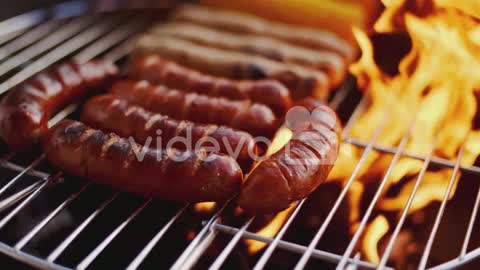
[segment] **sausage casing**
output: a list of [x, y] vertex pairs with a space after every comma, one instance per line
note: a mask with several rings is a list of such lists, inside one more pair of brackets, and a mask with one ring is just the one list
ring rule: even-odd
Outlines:
[[168, 24], [160, 24], [152, 29], [152, 34], [159, 35], [168, 35], [183, 39], [189, 40], [207, 46], [229, 50], [238, 51], [262, 56], [272, 60], [288, 63], [297, 64], [319, 70], [324, 71], [328, 74], [332, 87], [336, 87], [344, 81], [347, 70], [347, 64], [344, 58], [335, 52], [322, 50], [316, 50], [291, 44], [286, 42], [268, 37], [248, 34], [243, 35], [214, 29], [190, 23], [170, 23]]
[[129, 104], [127, 101], [120, 99], [114, 95], [109, 94], [91, 98], [83, 107], [81, 115], [81, 121], [92, 127], [115, 133], [122, 137], [133, 137], [137, 143], [147, 146], [158, 148], [174, 147], [183, 150], [194, 150], [200, 148], [215, 149], [218, 145], [218, 152], [230, 155], [236, 159], [243, 169], [248, 170], [253, 162], [253, 157], [256, 153], [255, 142], [250, 134], [224, 126], [199, 124], [183, 120], [177, 120], [163, 115], [150, 112], [141, 107]]
[[251, 79], [255, 80], [264, 79], [273, 79], [277, 80], [286, 86], [291, 92], [291, 96], [296, 100], [307, 97], [313, 96], [319, 99], [325, 100], [328, 96], [331, 85], [325, 72], [294, 64], [277, 62], [263, 57], [245, 53], [215, 48], [205, 46], [189, 41], [170, 36], [164, 36], [160, 37], [152, 34], [146, 34], [139, 39], [136, 46], [136, 54], [156, 54], [185, 66], [210, 74], [235, 79]]
[[157, 151], [142, 147], [118, 136], [90, 128], [82, 123], [70, 120], [63, 120], [48, 131], [43, 142], [43, 148], [49, 161], [67, 173], [118, 189], [137, 194], [168, 200], [186, 202], [211, 201], [221, 201], [229, 198], [239, 191], [242, 181], [242, 172], [235, 161], [228, 156], [204, 151], [194, 152], [176, 150], [171, 148], [163, 151]]
[[287, 111], [291, 106], [292, 101], [288, 89], [276, 80], [239, 81], [207, 75], [165, 59], [155, 54], [133, 57], [130, 62], [128, 70], [128, 75], [133, 78], [141, 80], [147, 80], [153, 83], [163, 84], [171, 88], [218, 97], [224, 97], [235, 100], [242, 100], [249, 99], [256, 103], [262, 104], [266, 105], [272, 109], [278, 117], [283, 117]]
[[41, 137], [48, 128], [48, 121], [51, 115], [72, 101], [82, 97], [92, 91], [105, 87], [118, 75], [118, 68], [111, 63], [100, 61], [91, 61], [83, 64], [70, 62], [59, 65], [36, 75], [9, 92], [0, 103], [0, 135], [9, 146], [16, 150], [23, 150], [38, 142]]
[[311, 123], [307, 128], [300, 131], [295, 131], [291, 139], [284, 147], [264, 161], [258, 164], [248, 177], [239, 197], [238, 203], [243, 209], [252, 214], [270, 214], [285, 209], [292, 203], [306, 197], [321, 184], [325, 181], [337, 157], [340, 138], [340, 126], [335, 112], [326, 106], [323, 105], [315, 109]]
[[216, 9], [197, 5], [190, 5], [186, 4], [177, 9], [175, 15], [175, 19], [179, 21], [186, 21], [219, 29], [240, 33], [248, 33], [270, 37], [318, 50], [329, 50], [338, 53], [349, 61], [354, 59], [356, 52], [354, 47], [344, 40], [336, 35], [330, 32], [312, 28], [291, 25], [267, 20], [260, 17], [240, 12], [229, 10]]
[[173, 118], [181, 120], [187, 120], [200, 123], [229, 126], [233, 128], [246, 131], [253, 135], [272, 137], [278, 127], [278, 122], [272, 110], [265, 105], [254, 103], [248, 100], [240, 101], [211, 97], [194, 93], [189, 93], [177, 90], [171, 89], [161, 85], [152, 85], [146, 81], [142, 81], [138, 82], [125, 80], [114, 83], [111, 90], [112, 93], [131, 103], [139, 105], [151, 111], [167, 115]]

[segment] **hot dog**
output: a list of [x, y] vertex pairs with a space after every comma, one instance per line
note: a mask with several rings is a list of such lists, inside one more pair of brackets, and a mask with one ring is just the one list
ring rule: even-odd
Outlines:
[[157, 55], [145, 55], [131, 58], [127, 74], [132, 78], [143, 80], [147, 80], [151, 82], [165, 85], [172, 88], [218, 97], [224, 97], [235, 100], [242, 100], [249, 99], [256, 103], [262, 104], [266, 105], [272, 109], [278, 117], [283, 117], [291, 105], [291, 98], [288, 89], [280, 83], [274, 80], [244, 81], [239, 81], [207, 75], [188, 68], [167, 60]]
[[[303, 130], [295, 130], [291, 139], [284, 147], [264, 161], [258, 164], [249, 175], [239, 196], [238, 203], [243, 209], [252, 214], [270, 214], [285, 209], [291, 204], [306, 197], [321, 184], [325, 181], [337, 157], [340, 139], [340, 125], [335, 112], [323, 104], [314, 110], [308, 125]], [[300, 122], [300, 126], [305, 124]]]
[[118, 68], [111, 63], [100, 61], [93, 61], [82, 64], [76, 63], [66, 63], [56, 66], [51, 69], [38, 74], [9, 92], [0, 103], [0, 134], [3, 139], [9, 146], [15, 150], [22, 150], [29, 147], [38, 142], [48, 128], [48, 121], [51, 115], [72, 101], [82, 97], [90, 92], [107, 86], [118, 75]]
[[194, 152], [176, 150], [172, 148], [161, 151], [157, 151], [143, 147], [115, 135], [92, 129], [82, 123], [70, 120], [63, 120], [48, 131], [43, 141], [43, 148], [49, 161], [53, 164], [67, 173], [118, 189], [137, 194], [168, 200], [186, 202], [213, 201], [220, 201], [228, 199], [238, 191], [242, 182], [242, 172], [235, 160], [228, 156], [204, 151]]
[[112, 93], [131, 103], [139, 105], [151, 111], [167, 115], [176, 119], [208, 124], [223, 125], [246, 131], [253, 135], [272, 137], [278, 127], [278, 122], [273, 112], [269, 108], [264, 105], [253, 103], [249, 100], [239, 101], [235, 101], [222, 98], [216, 98], [194, 93], [187, 93], [182, 91], [171, 89], [161, 85], [152, 85], [146, 81], [140, 81], [138, 82], [125, 80], [114, 83], [111, 90]]
[[355, 49], [344, 40], [330, 32], [317, 29], [291, 25], [267, 20], [256, 16], [230, 10], [215, 9], [196, 5], [182, 5], [177, 11], [174, 16], [177, 21], [185, 21], [239, 33], [247, 33], [270, 37], [318, 50], [329, 50], [337, 53], [343, 56], [347, 61], [351, 61], [355, 56]]
[[[81, 121], [92, 127], [115, 133], [122, 137], [133, 137], [137, 143], [144, 145], [162, 149], [169, 146], [177, 148], [181, 150], [194, 150], [198, 148], [204, 147], [216, 152], [227, 154], [235, 158], [242, 168], [248, 171], [253, 161], [252, 154], [256, 154], [255, 143], [251, 135], [245, 132], [235, 130], [231, 128], [223, 126], [199, 124], [188, 121], [176, 120], [167, 116], [150, 112], [138, 106], [128, 104], [128, 102], [117, 97], [114, 95], [108, 94], [92, 98], [83, 107], [81, 115]], [[179, 143], [178, 138], [185, 138], [186, 142]], [[177, 143], [173, 143], [175, 138], [177, 138]], [[218, 150], [213, 149], [218, 146]]]
[[283, 41], [267, 37], [247, 34], [243, 35], [239, 34], [235, 34], [210, 28], [188, 23], [172, 23], [168, 24], [161, 24], [153, 28], [151, 33], [157, 35], [167, 35], [192, 41], [207, 46], [223, 49], [243, 52], [262, 56], [277, 61], [302, 65], [326, 72], [329, 76], [332, 87], [336, 87], [345, 79], [347, 68], [346, 61], [337, 53], [330, 51], [315, 50], [290, 44]]
[[138, 41], [136, 47], [136, 54], [156, 54], [185, 66], [210, 74], [235, 79], [251, 79], [255, 80], [264, 79], [273, 79], [277, 80], [286, 86], [291, 92], [292, 97], [297, 100], [303, 98], [311, 96], [324, 100], [328, 97], [329, 91], [331, 85], [327, 76], [324, 72], [294, 64], [277, 62], [266, 58], [254, 55], [204, 46], [185, 40], [169, 36], [164, 36], [160, 37], [155, 35], [148, 34], [141, 37]]

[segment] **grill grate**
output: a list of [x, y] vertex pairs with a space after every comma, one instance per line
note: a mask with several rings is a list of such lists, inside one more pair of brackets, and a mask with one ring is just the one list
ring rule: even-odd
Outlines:
[[[344, 142], [362, 148], [363, 153], [353, 173], [345, 184], [321, 225], [307, 245], [302, 245], [282, 239], [305, 204], [306, 199], [297, 204], [280, 230], [272, 239], [248, 231], [255, 218], [250, 218], [238, 227], [222, 223], [222, 214], [230, 205], [230, 201], [216, 208], [215, 212], [201, 217], [204, 221], [192, 241], [183, 248], [178, 256], [171, 259], [172, 269], [188, 269], [195, 265], [219, 235], [232, 237], [211, 264], [211, 269], [218, 269], [222, 267], [240, 241], [245, 237], [269, 244], [257, 261], [254, 269], [263, 269], [277, 250], [283, 250], [301, 255], [295, 269], [302, 269], [314, 258], [338, 265], [337, 269], [374, 268], [384, 269], [406, 219], [408, 211], [425, 173], [431, 164], [452, 169], [452, 175], [422, 254], [419, 269], [425, 269], [457, 174], [461, 172], [480, 174], [480, 167], [460, 165], [463, 149], [459, 152], [456, 162], [433, 156], [433, 145], [430, 154], [425, 156], [402, 151], [411, 133], [406, 131], [398, 147], [386, 147], [375, 143], [383, 129], [383, 125], [388, 119], [388, 111], [384, 115], [383, 123], [377, 127], [374, 136], [367, 142], [348, 137], [350, 128], [365, 110], [369, 100], [364, 96], [355, 108], [344, 129]], [[9, 20], [0, 24], [13, 25], [14, 32], [0, 33], [0, 40], [5, 41], [0, 48], [0, 94], [5, 93], [37, 72], [65, 58], [72, 57], [81, 62], [100, 56], [108, 60], [119, 61], [131, 50], [135, 36], [149, 25], [151, 20], [144, 16], [139, 20], [137, 16], [114, 14], [99, 16], [86, 16], [69, 19], [57, 14], [51, 16], [58, 20], [50, 21], [44, 12], [36, 11]], [[142, 212], [156, 202], [145, 198], [119, 224], [110, 224], [113, 228], [73, 266], [65, 266], [60, 259], [80, 236], [114, 203], [124, 194], [110, 193], [93, 208], [78, 225], [44, 256], [27, 251], [28, 245], [50, 224], [55, 222], [63, 212], [86, 192], [97, 187], [91, 184], [81, 184], [68, 196], [55, 205], [17, 240], [12, 243], [0, 242], [0, 251], [19, 260], [43, 269], [85, 269], [92, 265]], [[424, 166], [417, 177], [416, 184], [389, 241], [378, 265], [363, 261], [359, 253], [352, 254], [371, 216], [377, 201], [382, 194], [391, 170], [400, 157], [407, 157], [423, 161]], [[368, 155], [373, 151], [394, 155], [390, 165], [367, 208], [352, 238], [342, 255], [316, 248], [332, 222]], [[31, 207], [32, 201], [53, 187], [63, 176], [59, 171], [41, 168], [46, 158], [43, 154], [28, 158], [26, 164], [21, 163], [22, 157], [33, 153], [12, 153], [4, 150], [4, 156], [0, 161], [0, 167], [15, 174], [0, 189], [0, 215], [0, 231], [23, 211]], [[147, 240], [140, 249], [129, 251], [132, 258], [126, 269], [132, 270], [139, 268], [160, 242], [173, 230], [181, 218], [190, 215], [191, 205], [179, 205]], [[480, 255], [480, 248], [467, 252], [480, 202], [480, 188], [470, 215], [460, 254], [454, 259], [430, 269], [450, 269], [471, 261]], [[336, 110], [352, 95], [353, 81], [349, 81], [336, 94], [330, 104]], [[72, 104], [55, 116], [48, 124], [52, 125], [75, 112], [79, 104]], [[10, 191], [25, 181], [22, 187]], [[415, 124], [413, 119], [409, 130]], [[25, 178], [34, 179], [29, 183]]]

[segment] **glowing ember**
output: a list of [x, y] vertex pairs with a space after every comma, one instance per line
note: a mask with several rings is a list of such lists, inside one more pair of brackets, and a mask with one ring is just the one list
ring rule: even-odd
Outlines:
[[194, 205], [194, 208], [195, 212], [211, 212], [215, 208], [216, 204], [215, 202], [201, 202], [203, 203], [198, 203]]

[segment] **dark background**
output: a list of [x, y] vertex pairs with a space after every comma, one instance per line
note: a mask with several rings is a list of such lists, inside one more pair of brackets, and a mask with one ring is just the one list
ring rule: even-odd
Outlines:
[[9, 0], [7, 1], [0, 1], [0, 19], [3, 20], [16, 15], [23, 13], [32, 9], [38, 8], [46, 5], [50, 5], [55, 3], [64, 2], [60, 0]]

